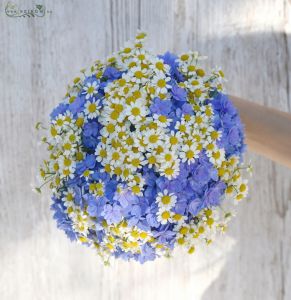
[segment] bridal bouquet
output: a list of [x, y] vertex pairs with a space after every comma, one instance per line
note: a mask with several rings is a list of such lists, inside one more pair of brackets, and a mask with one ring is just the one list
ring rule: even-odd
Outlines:
[[145, 33], [138, 33], [134, 43], [126, 46], [103, 63], [98, 60], [87, 70], [81, 70], [82, 76], [75, 78], [63, 100], [51, 113], [49, 133], [42, 139], [51, 154], [39, 170], [44, 183], [37, 190], [48, 183], [52, 194], [52, 209], [58, 226], [73, 240], [93, 248], [107, 263], [110, 257], [136, 260], [142, 263], [163, 256], [169, 256], [175, 248], [181, 247], [192, 254], [199, 245], [211, 243], [216, 233], [226, 231], [227, 224], [234, 214], [236, 204], [247, 196], [248, 189], [247, 182], [242, 173], [249, 168], [244, 165], [242, 156], [245, 149], [243, 127], [236, 109], [223, 90], [224, 73], [217, 68], [208, 73], [201, 66], [202, 57], [196, 52], [190, 52], [177, 56], [169, 52], [156, 56], [144, 48]]

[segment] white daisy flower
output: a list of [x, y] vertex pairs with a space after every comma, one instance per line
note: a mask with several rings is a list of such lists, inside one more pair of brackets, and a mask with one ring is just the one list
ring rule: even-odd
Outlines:
[[124, 160], [124, 155], [120, 150], [119, 148], [115, 149], [111, 149], [108, 153], [108, 159], [109, 159], [112, 166], [120, 166]]
[[65, 116], [60, 114], [55, 118], [56, 119], [52, 121], [52, 125], [53, 124], [55, 129], [59, 132], [61, 131], [65, 123]]
[[148, 79], [148, 74], [147, 69], [143, 68], [143, 69], [139, 66], [138, 66], [130, 69], [130, 71], [128, 75], [131, 79], [131, 81], [139, 84], [141, 83], [145, 83]]
[[156, 88], [157, 95], [158, 94], [166, 94], [167, 92], [171, 87], [169, 84], [169, 82], [171, 79], [170, 77], [166, 77], [163, 73], [159, 73], [158, 75], [154, 76], [153, 80], [152, 78], [152, 83]]
[[153, 59], [153, 61], [151, 61], [151, 63], [150, 68], [157, 74], [159, 74], [161, 72], [167, 74], [169, 74], [170, 68], [170, 67], [167, 63], [166, 65], [162, 59]]
[[68, 139], [65, 139], [63, 142], [62, 146], [63, 152], [64, 155], [68, 156], [74, 154], [76, 150], [77, 144], [72, 142]]
[[77, 232], [85, 236], [87, 236], [89, 232], [88, 219], [87, 215], [80, 211], [73, 215], [72, 219], [73, 223], [73, 229]]
[[143, 154], [144, 153], [137, 152], [139, 153], [133, 153], [129, 155], [128, 154], [128, 158], [129, 166], [130, 170], [134, 171], [142, 167], [146, 162], [145, 158]]
[[156, 198], [156, 202], [158, 203], [159, 208], [167, 210], [170, 210], [176, 204], [177, 198], [174, 193], [169, 193], [169, 191], [167, 189], [162, 192], [159, 192]]
[[176, 161], [174, 161], [170, 164], [165, 164], [160, 167], [159, 171], [161, 175], [167, 177], [168, 179], [172, 179], [177, 177], [179, 174], [180, 168], [179, 170], [180, 162], [178, 160]]
[[180, 131], [175, 132], [172, 130], [167, 136], [165, 141], [167, 146], [165, 147], [168, 148], [175, 149], [179, 148], [182, 142], [182, 135]]
[[149, 110], [147, 106], [145, 105], [145, 101], [140, 99], [139, 99], [127, 106], [127, 114], [129, 121], [133, 122], [131, 123], [136, 123], [141, 121], [149, 112]]
[[97, 117], [100, 113], [99, 108], [100, 110], [101, 106], [99, 106], [100, 101], [98, 100], [95, 100], [91, 101], [87, 101], [85, 105], [85, 108], [84, 113], [87, 115], [88, 119], [92, 119]]
[[144, 134], [144, 141], [147, 146], [147, 148], [152, 149], [157, 148], [158, 146], [163, 144], [163, 138], [162, 140], [163, 133], [162, 131], [158, 129], [159, 130], [149, 129], [151, 130], [147, 130]]
[[225, 159], [225, 150], [223, 149], [216, 148], [215, 150], [210, 152], [208, 150], [206, 153], [209, 158], [209, 161], [213, 164], [219, 166], [220, 166]]
[[197, 149], [197, 145], [194, 143], [191, 145], [184, 145], [181, 150], [179, 154], [180, 157], [182, 161], [183, 162], [187, 161], [188, 163], [189, 164], [195, 161], [199, 156], [199, 152], [201, 152]]
[[178, 130], [181, 135], [181, 136], [185, 136], [187, 134], [191, 134], [191, 129], [185, 121], [186, 120], [180, 120], [182, 121], [177, 121], [175, 124], [175, 129]]
[[179, 161], [177, 154], [175, 152], [167, 150], [165, 150], [165, 151], [158, 155], [157, 159], [160, 165], [171, 165], [173, 162], [178, 161]]
[[59, 157], [57, 161], [60, 168], [63, 169], [69, 169], [72, 173], [75, 169], [75, 166], [76, 162], [70, 157], [66, 156], [63, 156], [63, 155]]
[[97, 87], [98, 85], [97, 81], [93, 81], [95, 82], [87, 83], [86, 86], [84, 88], [84, 92], [82, 93], [86, 94], [86, 97], [84, 98], [88, 99], [92, 97], [97, 94]]
[[153, 166], [156, 165], [158, 160], [157, 155], [153, 152], [148, 152], [147, 154], [146, 152], [147, 163], [149, 168], [155, 167]]
[[60, 178], [63, 179], [68, 177], [72, 179], [73, 177], [74, 179], [74, 169], [76, 168], [72, 167], [70, 168], [66, 168], [60, 169], [59, 174], [60, 172]]
[[163, 225], [166, 225], [167, 223], [171, 223], [173, 222], [172, 218], [173, 214], [174, 213], [169, 210], [163, 209], [159, 209], [157, 213], [157, 221]]
[[169, 126], [172, 120], [166, 116], [164, 115], [162, 115], [154, 114], [153, 117], [155, 121], [158, 125], [160, 127], [161, 127], [165, 128]]

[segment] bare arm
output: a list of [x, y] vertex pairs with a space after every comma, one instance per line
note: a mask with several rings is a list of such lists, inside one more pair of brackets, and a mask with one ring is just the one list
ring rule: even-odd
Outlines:
[[234, 96], [229, 96], [239, 111], [242, 121], [245, 125], [246, 133], [246, 142], [248, 145], [250, 150], [291, 168], [291, 114], [283, 112], [270, 108], [268, 108]]

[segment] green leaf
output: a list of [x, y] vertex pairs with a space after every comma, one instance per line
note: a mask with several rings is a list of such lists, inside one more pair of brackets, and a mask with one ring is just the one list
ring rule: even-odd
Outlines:
[[37, 187], [34, 188], [34, 189], [37, 193], [41, 194], [41, 188]]
[[39, 130], [42, 124], [41, 122], [37, 122], [35, 126], [36, 129]]
[[233, 215], [229, 212], [228, 212], [225, 214], [225, 218], [228, 218], [232, 216]]

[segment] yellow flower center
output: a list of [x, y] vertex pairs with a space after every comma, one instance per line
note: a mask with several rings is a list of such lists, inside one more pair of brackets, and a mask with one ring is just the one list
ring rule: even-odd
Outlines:
[[172, 159], [172, 155], [169, 153], [165, 154], [165, 157], [164, 157], [166, 161], [171, 161]]
[[58, 119], [56, 122], [56, 123], [58, 126], [62, 126], [63, 124], [63, 120], [62, 119]]
[[122, 169], [120, 167], [116, 167], [114, 170], [114, 173], [118, 176], [120, 176], [122, 173]]
[[186, 153], [187, 160], [188, 159], [190, 159], [194, 157], [194, 152], [192, 150], [188, 150]]
[[188, 54], [185, 54], [181, 55], [181, 60], [183, 61], [187, 61], [189, 59], [189, 55]]
[[164, 64], [161, 62], [157, 62], [155, 65], [158, 70], [164, 70]]
[[107, 125], [106, 128], [108, 132], [109, 133], [113, 133], [115, 130], [115, 125], [110, 123], [110, 124]]
[[140, 193], [140, 187], [138, 186], [134, 186], [132, 187], [132, 191], [135, 195], [136, 194]]
[[181, 132], [185, 132], [186, 130], [186, 126], [182, 124], [179, 126], [179, 131]]
[[221, 155], [219, 151], [215, 152], [212, 154], [212, 155], [214, 159], [219, 159]]
[[143, 74], [142, 71], [136, 71], [134, 74], [135, 77], [139, 79], [143, 78]]
[[155, 164], [156, 162], [156, 158], [154, 156], [150, 156], [148, 159], [149, 164]]
[[64, 160], [64, 166], [69, 167], [71, 165], [72, 161], [70, 159], [66, 158]]
[[157, 82], [157, 86], [160, 88], [162, 88], [166, 87], [166, 81], [163, 79], [159, 79]]
[[132, 108], [131, 112], [133, 116], [139, 116], [140, 114], [140, 109], [137, 107], [133, 107], [135, 108]]
[[100, 157], [105, 158], [107, 157], [107, 151], [105, 149], [101, 149], [99, 153]]
[[205, 71], [202, 69], [198, 69], [197, 68], [196, 73], [198, 76], [203, 77], [205, 75]]
[[63, 147], [64, 149], [69, 151], [70, 149], [71, 151], [72, 145], [69, 143], [65, 143]]
[[84, 123], [84, 119], [80, 117], [76, 120], [76, 124], [78, 127], [82, 127], [83, 123]]
[[241, 184], [239, 189], [240, 191], [241, 192], [247, 191], [246, 190], [246, 185], [245, 184]]
[[119, 116], [119, 112], [115, 110], [111, 112], [110, 116], [113, 120], [117, 120]]
[[160, 115], [158, 118], [158, 120], [162, 123], [166, 123], [167, 121], [167, 117], [163, 115]]
[[169, 195], [165, 195], [161, 197], [161, 202], [165, 205], [169, 204], [171, 201], [171, 197]]
[[113, 160], [118, 160], [120, 158], [120, 154], [117, 152], [113, 152], [112, 157]]
[[173, 169], [169, 167], [170, 168], [166, 168], [164, 172], [167, 176], [172, 176], [174, 174], [174, 170]]
[[96, 107], [97, 108], [95, 103], [90, 103], [88, 107], [88, 111], [91, 113], [94, 113], [96, 111]]
[[178, 144], [178, 138], [175, 136], [171, 136], [170, 139], [170, 143], [171, 145], [175, 145]]
[[196, 69], [194, 65], [189, 65], [188, 67], [188, 71], [191, 72], [195, 71], [195, 69]]
[[87, 90], [87, 94], [91, 94], [94, 93], [95, 89], [93, 86], [90, 86]]
[[54, 138], [57, 134], [57, 130], [53, 127], [52, 126], [50, 132], [51, 130], [51, 134]]
[[154, 135], [150, 135], [149, 138], [149, 142], [152, 143], [156, 143], [158, 140], [158, 135], [152, 134]]
[[137, 157], [135, 160], [134, 158], [131, 162], [131, 163], [134, 167], [138, 167], [140, 165], [140, 161]]
[[170, 217], [170, 212], [166, 211], [164, 211], [161, 215], [162, 219], [164, 220], [168, 220]]

